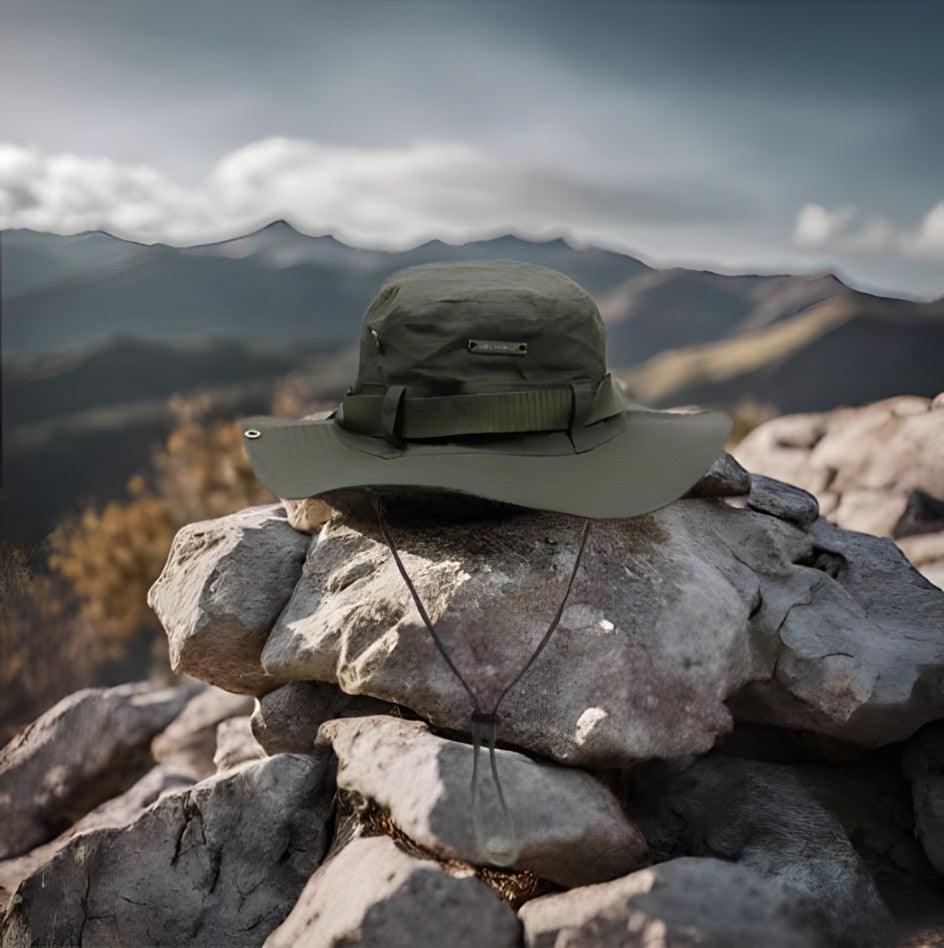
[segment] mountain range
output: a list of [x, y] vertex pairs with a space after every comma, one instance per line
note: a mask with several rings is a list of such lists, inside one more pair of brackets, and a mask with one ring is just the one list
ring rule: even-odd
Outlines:
[[658, 406], [697, 403], [732, 407], [749, 400], [779, 411], [813, 410], [863, 403], [901, 392], [930, 395], [944, 388], [944, 300], [924, 302], [876, 296], [855, 290], [833, 274], [732, 275], [680, 268], [656, 269], [632, 256], [591, 247], [575, 247], [560, 239], [538, 242], [509, 235], [460, 245], [434, 241], [400, 252], [352, 248], [329, 236], [306, 236], [281, 220], [248, 235], [193, 248], [138, 244], [96, 231], [66, 237], [17, 229], [0, 233], [2, 319], [5, 527], [36, 537], [81, 496], [114, 497], [130, 474], [146, 465], [151, 446], [171, 424], [167, 396], [206, 389], [226, 392], [224, 403], [235, 412], [266, 410], [276, 381], [292, 371], [310, 374], [324, 399], [337, 397], [350, 365], [363, 311], [388, 274], [411, 264], [448, 260], [513, 259], [547, 265], [566, 273], [595, 295], [607, 325], [609, 363], [636, 400]]

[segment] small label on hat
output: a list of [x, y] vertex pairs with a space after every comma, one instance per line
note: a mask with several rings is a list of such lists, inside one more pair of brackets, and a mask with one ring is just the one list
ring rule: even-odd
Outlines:
[[526, 356], [528, 347], [526, 342], [469, 339], [467, 345], [468, 352], [476, 354]]

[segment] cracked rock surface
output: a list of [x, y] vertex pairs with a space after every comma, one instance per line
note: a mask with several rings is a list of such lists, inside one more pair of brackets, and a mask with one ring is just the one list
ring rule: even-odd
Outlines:
[[333, 787], [329, 762], [323, 757], [280, 755], [247, 764], [161, 798], [127, 827], [95, 830], [73, 838], [55, 857], [20, 884], [6, 913], [2, 942], [5, 947], [29, 944], [117, 946], [142, 945], [257, 946], [284, 920], [326, 850]]
[[82, 690], [62, 700], [16, 735], [0, 752], [0, 858], [15, 857], [56, 836], [95, 807], [127, 789], [150, 768], [152, 762], [149, 751], [150, 740], [172, 722], [200, 686], [156, 690], [153, 686], [143, 681], [107, 689], [97, 688]]

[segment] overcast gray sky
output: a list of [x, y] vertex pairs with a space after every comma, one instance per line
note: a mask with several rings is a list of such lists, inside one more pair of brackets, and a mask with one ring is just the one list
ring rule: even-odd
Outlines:
[[144, 241], [199, 242], [232, 235], [281, 216], [308, 233], [332, 232], [355, 244], [400, 248], [434, 236], [457, 240], [498, 232], [557, 235], [634, 252], [651, 262], [695, 264], [730, 270], [834, 268], [859, 285], [929, 296], [944, 294], [944, 3], [694, 2], [365, 2], [190, 0], [186, 3], [116, 0], [0, 0], [0, 224], [68, 232], [99, 228]]

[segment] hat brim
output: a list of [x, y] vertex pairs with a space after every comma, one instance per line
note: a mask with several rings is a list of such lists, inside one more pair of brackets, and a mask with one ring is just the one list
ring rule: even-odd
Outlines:
[[408, 442], [401, 450], [390, 448], [381, 440], [343, 430], [333, 419], [296, 421], [267, 417], [246, 418], [242, 428], [259, 434], [244, 441], [257, 478], [278, 497], [299, 500], [346, 488], [396, 486], [456, 491], [504, 503], [595, 518], [625, 518], [652, 511], [682, 496], [717, 458], [732, 428], [728, 416], [719, 412], [680, 413], [631, 408], [615, 419], [617, 433], [593, 449], [577, 453], [565, 432], [551, 432], [478, 441], [439, 443]]

